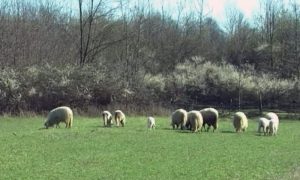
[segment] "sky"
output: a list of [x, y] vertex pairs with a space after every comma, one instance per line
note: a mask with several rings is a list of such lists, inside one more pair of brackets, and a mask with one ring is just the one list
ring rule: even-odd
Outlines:
[[[229, 9], [236, 9], [243, 13], [246, 20], [251, 22], [260, 9], [260, 0], [204, 0], [204, 13], [206, 16], [213, 17], [221, 26], [225, 26], [227, 16], [226, 13], [228, 13]], [[182, 16], [185, 13], [189, 13], [192, 11], [196, 11], [199, 9], [197, 1], [198, 2], [202, 0], [149, 0], [151, 3], [153, 8], [159, 11], [161, 11], [163, 5], [165, 11], [174, 16], [174, 18], [177, 17], [178, 8], [182, 3], [183, 11]], [[76, 11], [78, 8], [78, 0], [57, 0], [61, 5], [66, 5], [70, 7]], [[148, 0], [127, 0], [131, 3], [134, 3], [139, 1], [142, 2], [142, 1], [147, 2]], [[120, 0], [108, 0], [108, 2], [113, 2], [117, 5]], [[290, 0], [280, 0], [286, 3]], [[84, 3], [91, 0], [83, 0]], [[295, 0], [299, 2], [300, 0]], [[97, 2], [97, 0], [94, 1]]]
[[[253, 17], [254, 12], [259, 10], [260, 6], [259, 0], [204, 0], [204, 11], [208, 16], [212, 16], [214, 18], [218, 21], [224, 21], [226, 18], [226, 9], [231, 8], [235, 8], [242, 12], [244, 14], [245, 18], [250, 19]], [[196, 10], [197, 8], [197, 0], [152, 0], [154, 7], [159, 9], [163, 5], [169, 9], [173, 10], [174, 11], [178, 11], [178, 5], [180, 1], [186, 3], [185, 8], [187, 11]]]
[[[252, 12], [255, 10], [259, 9], [259, 0], [204, 0], [204, 9], [208, 14], [217, 19], [221, 19], [226, 15], [226, 11], [225, 9], [229, 7], [235, 7], [244, 13], [245, 17], [249, 18], [252, 16]], [[180, 2], [185, 4], [185, 9], [188, 10], [197, 8], [197, 1], [201, 1], [199, 0], [150, 0], [150, 2], [152, 2], [154, 8], [160, 11], [163, 4], [165, 10], [174, 11], [174, 13], [178, 11], [178, 6]], [[61, 4], [71, 6], [75, 9], [79, 8], [78, 7], [78, 0], [55, 0]], [[138, 1], [140, 0], [129, 0], [131, 2]], [[89, 2], [89, 0], [83, 0], [83, 2]], [[117, 2], [120, 0], [111, 0]]]

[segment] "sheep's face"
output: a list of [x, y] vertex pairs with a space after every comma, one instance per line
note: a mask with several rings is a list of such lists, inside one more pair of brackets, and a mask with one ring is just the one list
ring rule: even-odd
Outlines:
[[46, 121], [44, 124], [44, 125], [46, 128], [47, 130], [50, 126], [51, 127], [55, 124], [48, 122], [50, 121]]
[[49, 122], [46, 121], [44, 124], [44, 125], [47, 130], [49, 126]]

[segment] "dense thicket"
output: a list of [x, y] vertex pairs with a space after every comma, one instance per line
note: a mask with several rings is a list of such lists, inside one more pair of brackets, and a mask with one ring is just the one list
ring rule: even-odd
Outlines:
[[255, 107], [261, 110], [264, 106], [279, 108], [292, 108], [299, 107], [300, 98], [299, 21], [299, 5], [296, 1], [284, 6], [275, 0], [266, 0], [261, 2], [262, 8], [252, 26], [239, 11], [232, 9], [228, 12], [227, 22], [222, 29], [215, 20], [205, 13], [204, 0], [198, 0], [196, 11], [183, 14], [184, 3], [178, 5], [177, 19], [165, 10], [157, 11], [152, 8], [151, 2], [141, 0], [131, 4], [125, 0], [114, 3], [94, 0], [77, 2], [80, 8], [76, 10], [48, 2], [36, 3], [21, 0], [9, 1], [2, 0], [0, 4], [0, 112], [38, 111], [48, 110], [59, 105], [69, 105], [83, 110], [91, 105], [97, 107], [119, 104], [141, 111], [151, 106], [162, 107], [179, 106], [189, 108], [196, 108], [202, 105], [211, 105], [227, 108]]

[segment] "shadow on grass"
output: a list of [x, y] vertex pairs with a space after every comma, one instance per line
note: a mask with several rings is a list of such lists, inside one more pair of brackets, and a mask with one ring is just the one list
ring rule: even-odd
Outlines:
[[262, 137], [271, 137], [273, 136], [261, 134], [257, 133], [255, 133], [255, 136]]
[[[172, 128], [161, 128], [159, 129], [166, 130], [173, 130]], [[173, 129], [175, 130], [173, 131], [177, 130], [178, 129]]]
[[222, 129], [221, 133], [237, 133], [235, 131], [223, 130]]
[[110, 127], [109, 126], [97, 125], [90, 125], [92, 126], [88, 126], [94, 128], [114, 128], [114, 126], [110, 126]]

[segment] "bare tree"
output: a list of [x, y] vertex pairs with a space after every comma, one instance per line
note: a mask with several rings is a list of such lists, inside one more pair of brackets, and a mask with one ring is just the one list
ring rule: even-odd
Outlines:
[[[85, 63], [93, 61], [97, 55], [105, 49], [116, 43], [121, 41], [123, 39], [117, 38], [112, 38], [114, 37], [111, 31], [110, 31], [114, 24], [114, 22], [109, 20], [111, 16], [116, 8], [117, 7], [106, 7], [106, 2], [103, 0], [99, 0], [96, 4], [94, 0], [90, 0], [89, 6], [87, 11], [84, 11], [83, 6], [83, 0], [78, 0], [79, 8], [79, 15], [80, 37], [80, 42], [79, 53], [80, 57], [79, 61], [79, 65], [83, 66]], [[84, 12], [87, 14], [84, 16]]]

